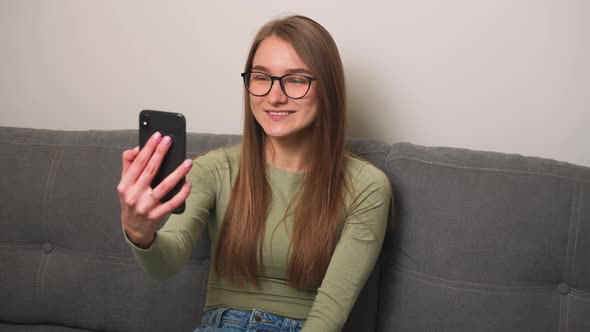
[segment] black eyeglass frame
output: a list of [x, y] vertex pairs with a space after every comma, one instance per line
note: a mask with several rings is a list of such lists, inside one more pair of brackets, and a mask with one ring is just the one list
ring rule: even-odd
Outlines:
[[[261, 71], [247, 71], [240, 74], [242, 76], [245, 88], [251, 94], [255, 96], [260, 97], [268, 95], [272, 89], [275, 81], [278, 81], [282, 91], [288, 98], [293, 99], [300, 99], [305, 97], [308, 93], [311, 87], [311, 83], [317, 80], [317, 78], [304, 75], [300, 74], [294, 74], [292, 73], [281, 76], [273, 76]], [[291, 75], [295, 75], [300, 76], [306, 78], [308, 82], [308, 86], [306, 92], [300, 97], [295, 98], [290, 96], [287, 93], [282, 80], [284, 78]], [[247, 76], [253, 74], [251, 73], [256, 73], [265, 75], [271, 79], [271, 84], [267, 92], [263, 94], [255, 94], [250, 91], [248, 87]]]

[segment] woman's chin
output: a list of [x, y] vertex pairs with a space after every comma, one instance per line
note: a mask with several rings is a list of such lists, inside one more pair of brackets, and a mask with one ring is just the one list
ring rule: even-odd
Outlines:
[[267, 137], [272, 139], [279, 140], [286, 139], [290, 137], [289, 133], [279, 132], [268, 132], [267, 130], [266, 135]]
[[296, 139], [300, 142], [303, 142], [307, 138], [311, 137], [311, 126], [301, 129], [294, 130], [293, 128], [280, 128], [272, 127], [268, 128], [263, 127], [264, 132], [268, 138], [276, 140], [291, 140]]
[[288, 137], [293, 135], [293, 132], [289, 130], [285, 130], [284, 128], [263, 128], [265, 132], [265, 133], [268, 137], [273, 138], [279, 139]]

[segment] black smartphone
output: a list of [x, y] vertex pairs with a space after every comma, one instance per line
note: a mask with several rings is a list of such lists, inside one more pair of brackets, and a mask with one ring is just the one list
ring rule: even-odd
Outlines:
[[[155, 132], [159, 132], [164, 136], [170, 136], [172, 139], [172, 143], [156, 175], [151, 184], [153, 189], [179, 166], [181, 165], [186, 158], [186, 123], [185, 118], [181, 113], [166, 112], [151, 110], [142, 110], [139, 115], [139, 145], [141, 149]], [[185, 181], [184, 177], [177, 185], [160, 200], [163, 203], [174, 197], [181, 189]], [[183, 213], [185, 208], [185, 202], [172, 213], [178, 214]]]

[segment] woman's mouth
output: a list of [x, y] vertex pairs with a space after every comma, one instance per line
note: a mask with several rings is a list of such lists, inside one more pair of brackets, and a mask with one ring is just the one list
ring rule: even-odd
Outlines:
[[273, 121], [279, 121], [284, 119], [295, 112], [293, 111], [266, 111], [266, 112]]

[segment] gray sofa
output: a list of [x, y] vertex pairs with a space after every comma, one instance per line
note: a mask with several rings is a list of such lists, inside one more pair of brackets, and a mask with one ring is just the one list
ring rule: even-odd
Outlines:
[[[346, 325], [345, 331], [590, 331], [590, 168], [539, 158], [452, 148], [419, 146], [406, 143], [389, 144], [374, 141], [352, 140], [351, 149], [384, 170], [391, 180], [395, 193], [395, 223], [390, 224], [381, 256]], [[209, 239], [203, 239], [182, 272], [165, 282], [152, 281], [136, 262], [122, 237], [116, 187], [120, 175], [121, 151], [137, 144], [135, 130], [71, 132], [0, 127], [0, 331], [192, 331], [199, 321], [204, 300], [209, 259]], [[188, 147], [191, 156], [213, 148], [238, 142], [238, 135], [189, 134]]]

